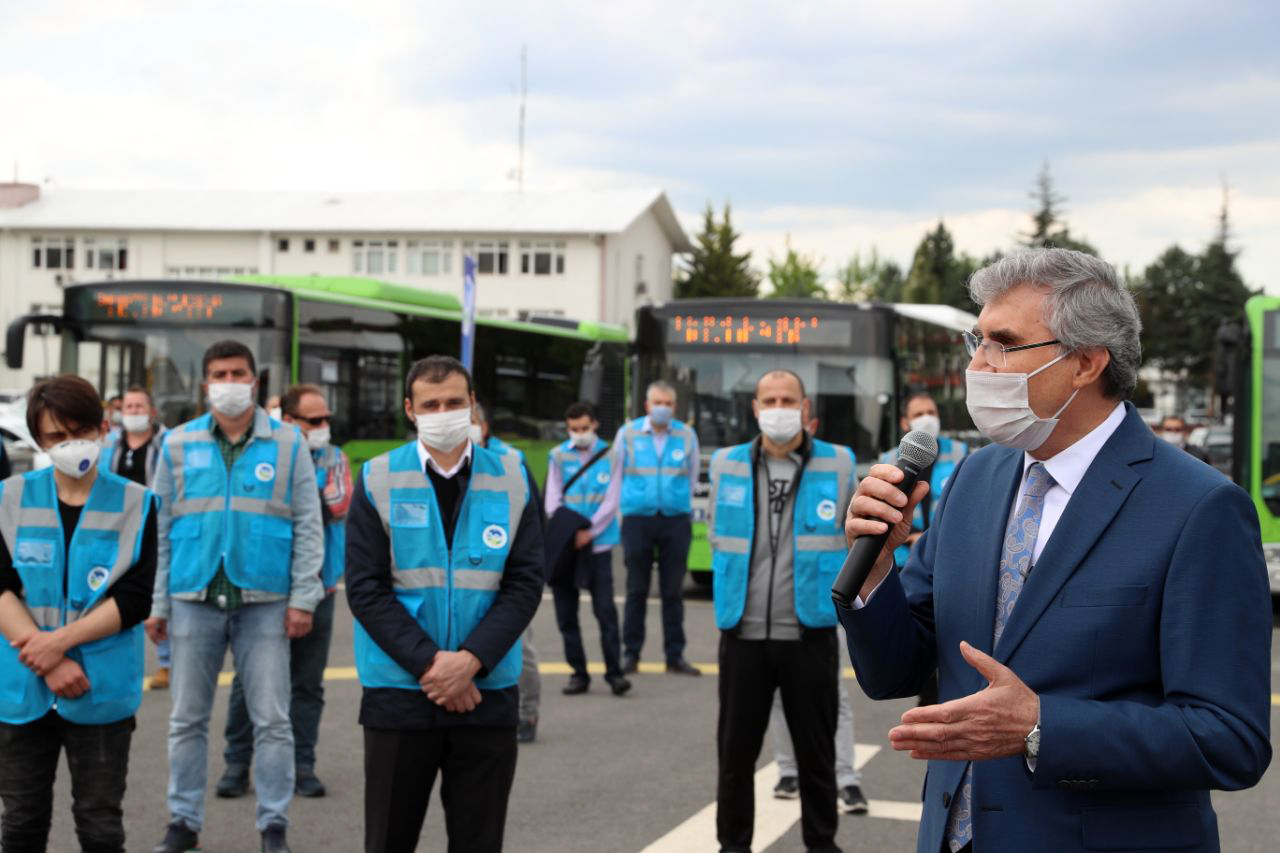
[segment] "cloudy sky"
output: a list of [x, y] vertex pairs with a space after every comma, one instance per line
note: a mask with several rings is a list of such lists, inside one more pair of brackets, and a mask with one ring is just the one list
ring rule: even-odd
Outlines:
[[1140, 269], [1172, 242], [1196, 251], [1212, 235], [1226, 180], [1242, 268], [1251, 284], [1280, 292], [1280, 4], [1271, 0], [1076, 0], [1072, 3], [980, 2], [753, 2], [413, 2], [409, 0], [278, 0], [252, 3], [131, 0], [0, 0], [0, 173], [64, 186], [325, 189], [513, 188], [521, 49], [530, 59], [525, 187], [532, 189], [662, 186], [692, 229], [704, 204], [731, 201], [746, 244], [760, 261], [792, 244], [820, 259], [828, 271], [871, 246], [905, 265], [924, 230], [943, 216], [962, 249], [978, 255], [1010, 245], [1027, 225], [1028, 190], [1043, 161], [1050, 161], [1072, 227], [1116, 263]]

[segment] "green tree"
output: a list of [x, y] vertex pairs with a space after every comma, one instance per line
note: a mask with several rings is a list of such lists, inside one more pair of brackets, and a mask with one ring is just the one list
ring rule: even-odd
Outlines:
[[734, 246], [740, 235], [734, 231], [731, 221], [730, 205], [725, 202], [722, 220], [717, 224], [712, 206], [708, 203], [704, 213], [703, 230], [696, 236], [696, 245], [687, 265], [675, 281], [675, 297], [680, 298], [721, 297], [758, 297], [760, 276], [750, 265], [751, 252], [735, 253]]
[[1034, 187], [1029, 194], [1037, 206], [1032, 213], [1032, 230], [1023, 236], [1023, 245], [1034, 248], [1051, 247], [1073, 249], [1097, 256], [1097, 250], [1084, 239], [1072, 236], [1063, 216], [1066, 198], [1056, 191], [1047, 160], [1036, 178]]
[[820, 280], [820, 274], [817, 262], [812, 258], [798, 252], [792, 247], [788, 238], [786, 245], [786, 254], [781, 262], [771, 258], [769, 262], [769, 270], [768, 277], [772, 285], [772, 291], [768, 294], [768, 298], [806, 298], [823, 299], [827, 298], [827, 293]]
[[970, 311], [974, 307], [967, 291], [968, 279], [978, 267], [978, 262], [966, 253], [956, 255], [954, 239], [941, 219], [936, 228], [926, 233], [916, 251], [902, 291], [902, 302], [944, 304]]
[[[897, 301], [901, 288], [901, 271], [894, 262], [882, 260], [877, 249], [873, 246], [865, 259], [856, 251], [847, 263], [836, 271], [836, 298], [843, 302], [882, 301]], [[890, 290], [897, 284], [891, 299], [886, 299], [886, 290]]]

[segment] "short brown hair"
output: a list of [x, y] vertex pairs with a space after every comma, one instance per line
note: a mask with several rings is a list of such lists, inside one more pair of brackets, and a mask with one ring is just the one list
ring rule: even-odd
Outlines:
[[405, 398], [412, 401], [412, 387], [413, 383], [420, 380], [430, 383], [436, 383], [443, 382], [449, 375], [458, 374], [463, 376], [466, 382], [468, 394], [473, 393], [472, 379], [470, 373], [462, 363], [453, 357], [445, 355], [432, 355], [418, 360], [412, 365], [406, 378], [405, 387]]
[[202, 374], [207, 377], [209, 365], [214, 360], [230, 358], [246, 358], [251, 373], [257, 376], [256, 363], [252, 350], [247, 346], [239, 341], [233, 340], [224, 340], [212, 344], [204, 353], [202, 363]]
[[306, 383], [300, 383], [288, 387], [282, 396], [280, 402], [282, 413], [296, 418], [297, 408], [301, 398], [309, 394], [314, 394], [324, 398], [324, 392], [318, 385]]
[[100, 426], [104, 418], [104, 407], [96, 389], [86, 380], [74, 374], [64, 374], [38, 383], [29, 390], [27, 397], [26, 423], [33, 439], [40, 444], [39, 422], [42, 414], [47, 412], [59, 423], [78, 432], [87, 428]]
[[155, 405], [151, 393], [145, 387], [134, 385], [127, 388], [121, 398], [123, 401], [123, 397], [129, 394], [134, 393], [142, 394], [147, 397], [148, 403], [150, 405]]

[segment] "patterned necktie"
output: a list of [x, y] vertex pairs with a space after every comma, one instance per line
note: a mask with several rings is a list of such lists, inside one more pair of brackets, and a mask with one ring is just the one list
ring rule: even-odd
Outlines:
[[[1030, 466], [1017, 510], [1006, 531], [999, 569], [997, 606], [994, 625], [993, 652], [997, 646], [1032, 567], [1034, 550], [1043, 514], [1045, 494], [1056, 483], [1042, 463], [1036, 462]], [[951, 808], [944, 834], [949, 849], [954, 853], [972, 840], [972, 764], [966, 767], [964, 779]]]

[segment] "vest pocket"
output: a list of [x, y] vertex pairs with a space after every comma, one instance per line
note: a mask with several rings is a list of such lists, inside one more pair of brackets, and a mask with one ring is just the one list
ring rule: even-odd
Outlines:
[[36, 676], [19, 661], [19, 652], [7, 642], [0, 642], [0, 705], [21, 705], [27, 700], [31, 683]]
[[289, 585], [288, 578], [292, 561], [292, 521], [272, 516], [257, 515], [251, 517], [249, 528], [252, 539], [242, 564], [250, 578], [248, 582], [254, 589], [271, 590], [279, 587], [282, 571], [286, 579], [284, 586], [287, 591]]
[[136, 695], [140, 700], [142, 673], [142, 637], [136, 627], [79, 647], [86, 676], [90, 683], [90, 689], [85, 698], [92, 704], [102, 704], [132, 700]]

